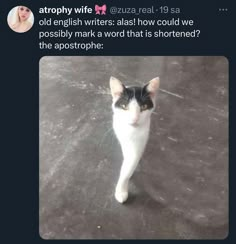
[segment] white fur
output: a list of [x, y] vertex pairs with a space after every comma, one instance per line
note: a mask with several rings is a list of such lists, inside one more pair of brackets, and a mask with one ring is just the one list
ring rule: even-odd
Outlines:
[[[116, 200], [121, 203], [125, 202], [128, 197], [128, 189], [129, 181], [135, 170], [141, 158], [148, 140], [149, 135], [151, 114], [155, 107], [155, 94], [152, 99], [153, 100], [154, 108], [150, 110], [140, 111], [140, 108], [135, 98], [129, 103], [129, 109], [125, 110], [118, 108], [114, 106], [115, 102], [119, 99], [119, 94], [120, 90], [119, 83], [114, 82], [121, 82], [118, 80], [114, 81], [115, 78], [111, 77], [110, 83], [112, 83], [111, 86], [113, 97], [113, 102], [112, 106], [113, 112], [113, 128], [118, 139], [120, 143], [123, 155], [123, 161], [118, 182], [116, 187], [115, 196]], [[118, 90], [112, 88], [117, 85], [118, 86]], [[155, 93], [158, 88], [159, 87], [155, 87]]]
[[129, 180], [133, 174], [133, 173], [139, 162], [145, 148], [148, 139], [150, 126], [150, 117], [151, 111], [144, 111], [140, 117], [136, 125], [131, 125], [129, 122], [129, 114], [128, 116], [124, 113], [130, 114], [129, 111], [120, 111], [113, 106], [114, 115], [113, 116], [113, 127], [116, 135], [120, 143], [123, 155], [123, 161], [118, 182], [116, 187], [116, 191], [115, 196], [118, 202], [122, 203], [127, 200], [128, 196], [128, 186]]

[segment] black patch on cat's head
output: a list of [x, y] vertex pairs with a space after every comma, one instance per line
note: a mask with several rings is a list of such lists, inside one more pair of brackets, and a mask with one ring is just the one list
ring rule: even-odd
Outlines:
[[140, 107], [144, 105], [147, 105], [147, 109], [151, 109], [155, 106], [154, 105], [149, 92], [146, 90], [147, 85], [146, 85], [143, 87], [125, 87], [124, 85], [124, 89], [121, 95], [117, 101], [115, 103], [115, 107], [120, 108], [122, 108], [122, 104], [123, 105], [127, 106], [132, 99], [136, 99], [136, 100]]

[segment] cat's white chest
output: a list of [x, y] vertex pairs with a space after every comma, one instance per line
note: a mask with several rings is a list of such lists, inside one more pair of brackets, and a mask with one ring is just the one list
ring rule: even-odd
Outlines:
[[115, 118], [114, 117], [113, 123], [113, 127], [116, 135], [121, 145], [123, 153], [126, 151], [130, 153], [133, 152], [138, 155], [142, 154], [148, 139], [149, 133], [150, 124], [150, 120], [147, 120], [144, 124], [136, 126], [132, 126], [121, 122]]
[[149, 133], [150, 122], [148, 121], [143, 125], [134, 126], [126, 124], [123, 123], [117, 120], [114, 120], [113, 125], [113, 127], [118, 138], [118, 139], [125, 140], [130, 140], [132, 141], [144, 139]]

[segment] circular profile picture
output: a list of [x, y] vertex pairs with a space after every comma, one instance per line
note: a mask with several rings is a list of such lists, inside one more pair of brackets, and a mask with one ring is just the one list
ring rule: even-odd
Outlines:
[[24, 6], [17, 6], [13, 8], [12, 8], [9, 13], [7, 19], [8, 24], [10, 28], [14, 31], [19, 33], [23, 33], [26, 32], [32, 28], [34, 21], [34, 17], [32, 12], [28, 7]]

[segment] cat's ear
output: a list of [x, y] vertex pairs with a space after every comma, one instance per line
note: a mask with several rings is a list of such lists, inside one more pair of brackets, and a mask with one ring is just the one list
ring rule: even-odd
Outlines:
[[152, 78], [154, 79], [150, 80], [146, 87], [146, 89], [150, 94], [150, 96], [154, 98], [158, 89], [160, 84], [160, 80], [159, 77], [155, 77], [157, 78]]
[[122, 83], [116, 78], [111, 76], [110, 79], [110, 86], [111, 92], [113, 99], [115, 99], [119, 97], [120, 97], [124, 90], [124, 87]]

